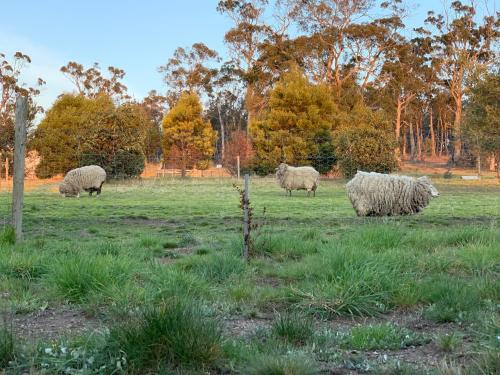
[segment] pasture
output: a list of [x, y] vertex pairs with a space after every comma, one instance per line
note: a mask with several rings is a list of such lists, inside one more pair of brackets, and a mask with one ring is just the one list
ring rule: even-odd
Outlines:
[[[54, 191], [55, 185], [40, 186], [25, 193], [25, 243], [12, 245], [6, 230], [0, 236], [0, 309], [4, 326], [0, 331], [0, 367], [8, 374], [120, 374], [290, 374], [460, 374], [495, 374], [500, 370], [500, 314], [500, 188], [497, 182], [432, 179], [441, 194], [422, 213], [411, 217], [357, 218], [344, 192], [345, 181], [322, 181], [314, 199], [301, 190], [288, 198], [272, 179], [253, 178], [249, 195], [253, 210], [253, 257], [247, 265], [241, 258], [241, 213], [238, 194], [231, 179], [147, 179], [141, 181], [105, 184], [100, 198], [63, 199]], [[0, 221], [8, 215], [10, 196], [0, 191]]]

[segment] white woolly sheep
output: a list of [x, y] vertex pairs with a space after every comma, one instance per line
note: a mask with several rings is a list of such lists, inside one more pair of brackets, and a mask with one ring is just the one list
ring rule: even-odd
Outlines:
[[67, 197], [72, 196], [79, 197], [82, 190], [89, 192], [90, 197], [94, 191], [100, 196], [102, 186], [106, 179], [106, 173], [104, 169], [96, 165], [90, 165], [74, 169], [69, 171], [60, 185], [59, 188], [60, 193]]
[[276, 178], [280, 186], [286, 190], [286, 194], [291, 195], [291, 190], [307, 190], [309, 197], [312, 190], [314, 196], [315, 196], [315, 192], [319, 184], [319, 172], [312, 167], [307, 166], [301, 167], [295, 167], [289, 166], [282, 162], [277, 169], [276, 167]]
[[354, 178], [347, 183], [346, 187], [348, 196], [358, 216], [377, 216], [410, 215], [419, 212], [428, 205], [431, 199], [439, 195], [437, 189], [433, 186], [428, 178], [424, 176], [417, 179], [407, 176], [389, 175], [372, 172], [370, 173], [358, 171]]

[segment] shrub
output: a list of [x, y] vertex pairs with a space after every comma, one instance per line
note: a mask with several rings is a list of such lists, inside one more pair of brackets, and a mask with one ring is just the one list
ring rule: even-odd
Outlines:
[[142, 311], [139, 316], [112, 329], [110, 333], [110, 349], [114, 352], [125, 352], [130, 374], [143, 374], [148, 369], [157, 369], [166, 365], [201, 368], [213, 365], [222, 355], [222, 339], [221, 330], [217, 322], [204, 316], [199, 305], [185, 301], [173, 300], [167, 304], [157, 307], [151, 307]]
[[359, 170], [384, 173], [390, 172], [396, 169], [397, 165], [397, 161], [394, 154], [395, 144], [393, 135], [386, 130], [365, 126], [360, 127], [348, 128], [343, 128], [337, 133], [336, 146], [336, 154], [338, 159], [338, 163], [344, 177], [349, 178], [353, 176]]
[[135, 150], [120, 150], [109, 158], [108, 156], [88, 153], [82, 154], [80, 160], [80, 166], [91, 165], [99, 165], [106, 171], [108, 178], [122, 179], [124, 178], [139, 177], [145, 166], [145, 157], [143, 153]]

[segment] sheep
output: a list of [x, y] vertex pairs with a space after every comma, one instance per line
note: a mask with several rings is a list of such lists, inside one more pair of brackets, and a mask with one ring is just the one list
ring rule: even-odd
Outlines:
[[59, 190], [61, 194], [67, 197], [74, 196], [79, 197], [82, 190], [89, 192], [90, 197], [94, 191], [97, 192], [97, 196], [100, 195], [102, 186], [106, 179], [106, 173], [104, 169], [96, 165], [90, 165], [74, 169], [69, 171], [60, 185]]
[[295, 167], [289, 166], [282, 162], [277, 169], [276, 167], [276, 178], [280, 187], [285, 189], [286, 193], [287, 194], [291, 195], [292, 190], [307, 190], [309, 197], [312, 190], [314, 196], [315, 196], [315, 192], [319, 184], [319, 172], [312, 167], [307, 166], [301, 167]]
[[429, 204], [431, 198], [439, 196], [437, 189], [432, 185], [430, 181], [426, 176], [416, 179], [407, 176], [389, 175], [372, 172], [370, 173], [358, 171], [352, 180], [348, 182], [346, 186], [347, 194], [358, 216], [377, 216], [410, 215], [419, 212]]

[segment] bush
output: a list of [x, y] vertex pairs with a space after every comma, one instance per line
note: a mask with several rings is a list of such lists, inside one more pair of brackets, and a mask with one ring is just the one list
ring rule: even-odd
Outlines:
[[124, 150], [118, 151], [110, 160], [106, 156], [95, 154], [82, 154], [80, 161], [80, 166], [91, 165], [99, 165], [106, 171], [108, 178], [114, 178], [118, 179], [136, 177], [140, 176], [145, 166], [145, 158], [142, 152], [131, 150], [130, 151]]
[[338, 158], [338, 163], [344, 177], [349, 178], [353, 176], [359, 170], [370, 172], [375, 172], [386, 173], [395, 170], [397, 166], [397, 161], [395, 157], [394, 151], [396, 144], [393, 135], [386, 130], [363, 126], [364, 127], [344, 128], [337, 133], [336, 148], [336, 154]]
[[138, 317], [112, 329], [110, 335], [110, 351], [115, 352], [125, 352], [130, 374], [141, 374], [148, 373], [147, 369], [157, 369], [166, 366], [176, 367], [181, 366], [201, 368], [213, 365], [222, 355], [222, 339], [221, 330], [217, 322], [204, 316], [200, 306], [186, 301], [175, 300], [159, 307], [153, 307], [143, 310]]

